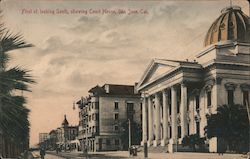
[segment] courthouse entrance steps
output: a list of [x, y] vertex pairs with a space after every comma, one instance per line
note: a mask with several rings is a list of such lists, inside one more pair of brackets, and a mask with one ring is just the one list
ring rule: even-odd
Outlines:
[[[168, 147], [166, 146], [161, 146], [153, 147], [155, 146], [151, 146], [149, 147], [148, 148], [148, 152], [151, 153], [166, 153], [168, 151]], [[138, 151], [143, 151], [143, 146], [140, 146], [138, 149]]]

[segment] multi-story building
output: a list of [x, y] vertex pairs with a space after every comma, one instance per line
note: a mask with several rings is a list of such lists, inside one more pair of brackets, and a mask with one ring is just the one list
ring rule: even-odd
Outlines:
[[78, 135], [78, 126], [69, 126], [69, 124], [67, 120], [66, 116], [65, 114], [61, 127], [57, 128], [56, 133], [57, 137], [57, 141], [56, 143], [58, 148], [60, 148], [62, 150], [69, 150], [71, 147], [72, 141], [76, 140], [76, 139]]
[[119, 150], [123, 149], [123, 145], [121, 141], [121, 134], [124, 130], [122, 124], [130, 119], [139, 124], [141, 123], [141, 106], [140, 95], [134, 92], [134, 86], [124, 85], [105, 84], [101, 87], [97, 86], [89, 90], [89, 97], [83, 98], [77, 102], [80, 111], [79, 114], [80, 121], [79, 124], [79, 135], [78, 137], [83, 149], [86, 144], [89, 151], [100, 151], [115, 150]]
[[57, 135], [57, 131], [55, 130], [51, 130], [49, 133], [48, 145], [47, 148], [51, 150], [55, 150], [56, 149]]
[[[249, 77], [250, 65], [250, 22], [249, 17], [242, 12], [240, 7], [233, 6], [223, 9], [221, 14], [212, 24], [205, 38], [205, 48], [196, 57], [196, 61], [181, 61], [175, 60], [153, 59], [137, 86], [137, 90], [143, 95], [143, 144], [150, 146], [167, 145], [171, 153], [174, 150], [175, 144], [180, 144], [183, 137], [192, 134], [199, 134], [201, 137], [204, 136], [204, 128], [207, 123], [207, 115], [216, 113], [217, 107], [224, 104], [232, 105], [233, 103], [245, 105], [249, 101], [250, 81]], [[216, 152], [220, 150], [220, 140], [216, 138], [209, 139], [209, 152]]]
[[42, 143], [48, 139], [49, 135], [48, 133], [39, 133], [39, 143]]

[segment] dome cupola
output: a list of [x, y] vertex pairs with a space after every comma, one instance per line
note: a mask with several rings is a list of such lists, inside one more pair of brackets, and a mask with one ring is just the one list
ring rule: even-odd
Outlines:
[[220, 42], [229, 40], [234, 41], [241, 42], [250, 43], [250, 19], [247, 15], [242, 12], [240, 7], [238, 6], [231, 6], [226, 8], [225, 8], [221, 11], [221, 15], [214, 21], [207, 33], [205, 38], [204, 45], [206, 46]]

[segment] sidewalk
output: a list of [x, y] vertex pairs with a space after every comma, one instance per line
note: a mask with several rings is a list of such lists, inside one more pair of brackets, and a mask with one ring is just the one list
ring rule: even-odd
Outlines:
[[[222, 156], [220, 156], [216, 153], [192, 153], [182, 152], [178, 152], [176, 153], [171, 154], [167, 153], [149, 153], [148, 155], [148, 159], [243, 159], [242, 155], [240, 154], [225, 154]], [[121, 159], [125, 158], [138, 159], [143, 159], [143, 152], [138, 152], [138, 156], [129, 157], [128, 152], [126, 151], [114, 151], [112, 152], [99, 152], [89, 153], [89, 158], [96, 159]], [[60, 156], [66, 158], [83, 158], [84, 156], [82, 152], [61, 152], [58, 154], [55, 153], [57, 152], [46, 152], [48, 153]]]

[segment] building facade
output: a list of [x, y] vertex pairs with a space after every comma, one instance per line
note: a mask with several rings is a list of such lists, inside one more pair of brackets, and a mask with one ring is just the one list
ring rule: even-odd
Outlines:
[[[225, 104], [243, 104], [249, 103], [250, 79], [250, 18], [242, 12], [240, 7], [234, 6], [223, 9], [220, 16], [213, 23], [207, 33], [204, 43], [205, 47], [196, 57], [196, 61], [184, 61], [161, 59], [153, 59], [141, 79], [137, 85], [137, 90], [142, 94], [143, 102], [143, 144], [150, 146], [167, 146], [170, 153], [175, 151], [176, 145], [180, 144], [184, 136], [192, 134], [199, 134], [202, 138], [204, 135], [204, 128], [207, 123], [207, 114], [215, 113], [218, 106]], [[208, 141], [210, 152], [216, 152], [221, 148], [217, 138], [213, 138]]]
[[80, 111], [79, 114], [80, 121], [79, 124], [79, 134], [78, 138], [81, 144], [83, 149], [87, 147], [89, 151], [101, 151], [118, 150], [122, 150], [124, 146], [121, 141], [121, 133], [125, 130], [121, 125], [129, 119], [141, 125], [141, 104], [140, 95], [134, 93], [134, 86], [120, 85], [106, 84], [101, 87], [97, 86], [89, 90], [89, 97], [83, 98], [77, 102]]
[[48, 133], [39, 133], [39, 143], [42, 143], [48, 139], [49, 135]]
[[70, 126], [66, 117], [66, 115], [65, 114], [61, 127], [57, 128], [56, 131], [57, 140], [56, 144], [59, 149], [62, 150], [69, 150], [78, 149], [78, 145], [79, 146], [77, 142], [75, 142], [77, 138], [78, 134], [78, 126]]

